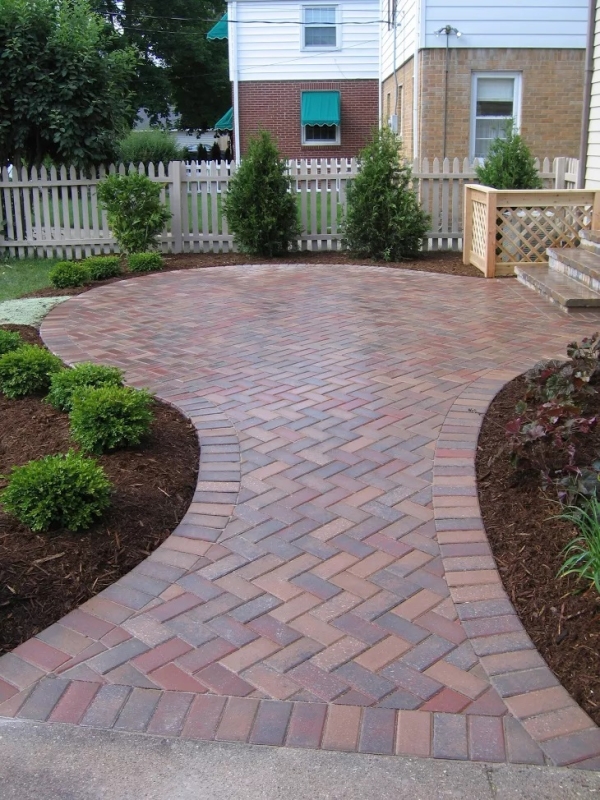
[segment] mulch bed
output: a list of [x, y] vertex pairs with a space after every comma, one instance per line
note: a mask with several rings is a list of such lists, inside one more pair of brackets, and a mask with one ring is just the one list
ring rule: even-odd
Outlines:
[[[511, 466], [506, 448], [505, 426], [515, 415], [515, 405], [525, 392], [525, 378], [520, 376], [508, 384], [493, 401], [485, 417], [480, 435], [476, 465], [480, 503], [486, 531], [505, 587], [530, 637], [562, 684], [596, 723], [600, 724], [600, 596], [572, 577], [557, 580], [556, 575], [564, 560], [561, 551], [577, 534], [573, 524], [555, 518], [562, 510], [551, 488], [544, 492], [538, 472], [517, 471]], [[600, 426], [578, 442], [578, 464], [591, 463], [600, 449]], [[600, 393], [589, 398], [585, 413], [600, 415]]]
[[[14, 648], [117, 580], [148, 556], [175, 528], [186, 512], [195, 490], [199, 451], [197, 436], [191, 423], [172, 407], [155, 401], [151, 436], [139, 447], [119, 451], [97, 458], [114, 486], [112, 505], [100, 521], [87, 531], [75, 533], [60, 530], [36, 535], [0, 509], [0, 654]], [[6, 475], [12, 467], [46, 455], [67, 452], [73, 445], [69, 438], [68, 416], [55, 410], [38, 397], [10, 400], [0, 394], [0, 475]], [[43, 344], [35, 328], [8, 325], [2, 328], [20, 331], [27, 343]], [[7, 484], [0, 477], [0, 489]]]
[[[311, 265], [321, 264], [368, 265], [425, 272], [483, 278], [483, 273], [474, 266], [462, 264], [462, 253], [447, 251], [428, 252], [416, 259], [397, 262], [372, 261], [353, 258], [344, 252], [312, 252], [305, 251], [292, 254], [284, 258], [268, 259], [255, 258], [238, 253], [191, 253], [172, 255], [165, 255], [165, 265], [162, 272], [246, 264], [290, 264], [299, 263]], [[24, 297], [45, 297], [59, 295], [76, 295], [95, 287], [125, 279], [144, 277], [141, 273], [126, 273], [119, 277], [90, 283], [81, 287], [58, 290], [52, 287], [35, 291]]]

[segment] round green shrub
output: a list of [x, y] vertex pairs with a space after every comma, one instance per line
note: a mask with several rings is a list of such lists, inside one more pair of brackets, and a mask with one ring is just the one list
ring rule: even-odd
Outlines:
[[23, 345], [24, 343], [22, 338], [18, 332], [9, 331], [0, 329], [0, 356], [17, 349]]
[[75, 393], [85, 388], [97, 388], [105, 386], [123, 387], [123, 374], [121, 370], [115, 367], [90, 363], [81, 363], [70, 369], [65, 369], [52, 375], [51, 379], [50, 390], [46, 399], [53, 406], [59, 410], [69, 412], [72, 407], [72, 398]]
[[153, 417], [151, 409], [152, 396], [144, 390], [108, 386], [104, 387], [81, 389], [72, 396], [72, 409], [70, 413], [71, 433], [73, 438], [84, 450], [98, 454], [121, 447], [136, 445], [148, 434]]
[[5, 510], [34, 531], [44, 531], [54, 527], [58, 527], [73, 531], [87, 528], [109, 506], [111, 485], [102, 468], [92, 459], [71, 451], [67, 454], [51, 455], [12, 469], [8, 485], [0, 495], [0, 500]]
[[19, 348], [0, 356], [0, 391], [12, 399], [33, 394], [40, 394], [48, 391], [52, 375], [61, 371], [63, 367], [61, 360], [42, 347], [31, 345], [24, 345]]
[[102, 280], [118, 276], [122, 273], [119, 256], [100, 256], [86, 258], [83, 264], [88, 271], [91, 279], [95, 281]]
[[135, 272], [148, 272], [163, 269], [164, 261], [161, 255], [155, 252], [146, 252], [142, 253], [135, 253], [128, 256], [128, 266], [130, 271]]
[[65, 261], [56, 264], [49, 274], [49, 278], [53, 287], [61, 289], [75, 287], [83, 285], [90, 280], [90, 274], [84, 263]]
[[543, 185], [533, 156], [523, 137], [515, 131], [514, 121], [510, 120], [507, 124], [503, 135], [494, 139], [490, 145], [489, 151], [484, 163], [476, 168], [476, 174], [480, 184], [501, 190], [508, 190], [541, 189]]

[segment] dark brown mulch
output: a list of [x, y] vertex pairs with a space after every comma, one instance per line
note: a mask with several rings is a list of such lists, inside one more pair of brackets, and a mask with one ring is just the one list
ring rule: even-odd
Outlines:
[[[172, 407], [155, 401], [152, 430], [148, 440], [138, 447], [115, 452], [98, 458], [114, 486], [112, 505], [103, 518], [88, 531], [76, 533], [64, 531], [36, 534], [0, 510], [0, 654], [17, 646], [117, 580], [150, 554], [178, 524], [187, 510], [195, 488], [199, 453], [197, 436], [191, 423]], [[43, 456], [67, 451], [71, 446], [67, 415], [56, 411], [36, 397], [10, 400], [0, 394], [0, 475], [6, 475], [12, 467]], [[28, 343], [41, 343], [36, 329], [19, 326], [1, 326], [20, 331]], [[7, 483], [1, 478], [0, 489]]]
[[[174, 255], [166, 255], [163, 271], [172, 271], [244, 264], [292, 264], [297, 263], [310, 264], [345, 264], [382, 266], [394, 269], [399, 269], [482, 278], [484, 274], [474, 266], [462, 264], [462, 254], [450, 251], [435, 251], [427, 253], [416, 259], [397, 262], [370, 261], [366, 259], [355, 259], [343, 252], [311, 252], [305, 251], [290, 255], [284, 258], [268, 259], [255, 258], [237, 253], [190, 253]], [[126, 273], [119, 277], [90, 283], [82, 287], [60, 290], [51, 287], [33, 292], [23, 296], [28, 297], [43, 297], [59, 295], [76, 295], [96, 287], [124, 279], [143, 277], [140, 273]]]
[[[492, 403], [484, 420], [480, 436], [476, 463], [480, 504], [485, 526], [504, 585], [530, 637], [562, 684], [589, 715], [600, 725], [600, 598], [595, 590], [571, 578], [557, 579], [556, 575], [563, 561], [562, 548], [577, 535], [572, 524], [555, 518], [561, 509], [551, 489], [544, 493], [539, 473], [518, 471], [511, 466], [506, 449], [505, 425], [515, 416], [515, 406], [525, 391], [525, 378], [521, 376], [505, 386]], [[600, 452], [600, 429], [596, 428], [578, 448], [580, 463], [591, 463], [594, 453]], [[600, 394], [590, 397], [586, 412], [600, 415]]]

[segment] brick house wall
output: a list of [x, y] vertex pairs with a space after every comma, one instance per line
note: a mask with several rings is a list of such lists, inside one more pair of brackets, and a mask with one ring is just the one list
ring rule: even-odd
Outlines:
[[[578, 156], [582, 106], [585, 50], [579, 49], [466, 48], [451, 48], [449, 56], [447, 141], [446, 153], [449, 158], [469, 157], [472, 78], [473, 72], [500, 71], [521, 72], [521, 132], [536, 157]], [[420, 157], [441, 158], [443, 153], [444, 84], [445, 48], [432, 48], [420, 51], [419, 98], [419, 129], [417, 133]], [[412, 59], [398, 70], [398, 82], [404, 84], [403, 138], [407, 147], [412, 145], [412, 113], [408, 113], [409, 92], [407, 85], [411, 82], [410, 101], [412, 105], [412, 83], [408, 76], [413, 74]], [[383, 84], [384, 116], [386, 93], [395, 81], [391, 75]]]
[[[397, 72], [398, 87], [400, 96], [399, 109], [399, 127], [398, 132], [402, 139], [404, 155], [412, 159], [413, 152], [413, 107], [414, 85], [414, 58], [410, 58]], [[382, 92], [383, 123], [388, 124], [388, 100], [389, 99], [392, 114], [394, 107], [394, 96], [396, 92], [396, 81], [393, 75], [383, 81]]]
[[[372, 130], [378, 123], [378, 108], [379, 82], [375, 80], [349, 80], [345, 81], [244, 81], [239, 83], [239, 111], [241, 155], [245, 155], [250, 137], [262, 128], [270, 132], [277, 142], [283, 158], [343, 157], [356, 157], [359, 151], [366, 143]], [[341, 92], [341, 124], [339, 145], [302, 145], [300, 112], [301, 91], [336, 90]]]

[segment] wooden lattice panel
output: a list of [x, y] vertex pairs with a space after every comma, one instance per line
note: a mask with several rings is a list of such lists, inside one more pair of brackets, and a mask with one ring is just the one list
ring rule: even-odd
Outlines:
[[477, 200], [473, 199], [472, 206], [472, 240], [471, 249], [473, 253], [483, 259], [485, 259], [486, 253], [486, 244], [487, 232], [486, 228], [487, 212], [487, 206], [483, 203]]
[[[579, 243], [579, 234], [582, 229], [590, 229], [592, 221], [592, 204], [583, 205], [563, 205], [524, 207], [497, 206], [497, 250], [496, 263], [538, 263], [547, 261], [547, 247], [576, 247]], [[475, 251], [475, 208], [473, 238]]]

